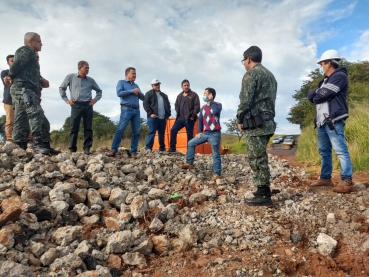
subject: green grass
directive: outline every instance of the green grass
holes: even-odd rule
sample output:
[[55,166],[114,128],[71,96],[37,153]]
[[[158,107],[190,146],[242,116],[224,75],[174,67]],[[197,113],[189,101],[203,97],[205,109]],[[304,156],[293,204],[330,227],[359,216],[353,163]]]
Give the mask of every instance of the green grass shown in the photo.
[[[354,171],[369,171],[369,152],[366,150],[369,149],[369,140],[368,136],[369,124],[369,112],[367,108],[368,103],[362,103],[360,104],[351,105],[350,110],[350,117],[346,120],[345,133],[348,147],[353,165]],[[320,156],[317,147],[317,131],[312,125],[303,129],[299,139],[299,143],[296,155],[296,159],[307,165],[315,166],[320,165]],[[333,150],[333,163],[334,169],[339,169],[339,162]]]

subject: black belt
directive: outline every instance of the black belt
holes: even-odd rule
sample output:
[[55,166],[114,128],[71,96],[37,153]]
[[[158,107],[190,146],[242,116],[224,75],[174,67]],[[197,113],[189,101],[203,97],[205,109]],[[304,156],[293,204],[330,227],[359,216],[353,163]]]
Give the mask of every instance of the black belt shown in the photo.
[[127,107],[133,109],[139,109],[139,106],[135,106],[127,104],[119,104],[122,106]]
[[75,101],[74,104],[76,105],[83,106],[87,106],[91,103],[88,101]]
[[263,115],[262,116],[263,120],[265,121],[274,120],[274,117],[270,116],[272,115],[265,114]]

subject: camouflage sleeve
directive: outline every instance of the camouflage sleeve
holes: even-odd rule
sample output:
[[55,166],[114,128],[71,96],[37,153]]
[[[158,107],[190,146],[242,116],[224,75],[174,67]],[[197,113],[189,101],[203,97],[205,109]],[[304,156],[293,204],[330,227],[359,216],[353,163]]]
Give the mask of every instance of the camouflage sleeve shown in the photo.
[[240,100],[240,103],[238,107],[237,114],[238,124],[242,123],[242,115],[245,111],[250,109],[252,106],[255,92],[256,84],[256,79],[253,75],[248,72],[243,76],[241,91],[239,96]]
[[13,79],[17,77],[24,68],[32,59],[32,55],[35,55],[35,53],[32,53],[32,50],[25,47],[24,47],[20,49],[15,53],[15,54],[13,63],[10,68],[8,76],[13,80]]

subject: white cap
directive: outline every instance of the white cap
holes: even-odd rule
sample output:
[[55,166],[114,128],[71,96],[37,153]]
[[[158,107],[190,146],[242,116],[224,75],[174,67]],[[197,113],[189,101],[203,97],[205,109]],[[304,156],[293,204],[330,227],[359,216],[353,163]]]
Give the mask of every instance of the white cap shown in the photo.
[[322,55],[318,62],[317,62],[318,64],[323,61],[330,60],[333,62],[338,63],[342,59],[338,51],[333,49],[331,49],[326,51],[322,54]]
[[161,84],[161,82],[157,79],[153,79],[151,83],[151,85],[157,84]]

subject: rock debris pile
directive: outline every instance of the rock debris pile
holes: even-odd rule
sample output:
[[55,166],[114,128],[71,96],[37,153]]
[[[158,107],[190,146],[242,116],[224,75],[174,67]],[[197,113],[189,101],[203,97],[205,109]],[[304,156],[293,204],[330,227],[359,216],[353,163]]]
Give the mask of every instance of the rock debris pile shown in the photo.
[[[179,167],[184,161],[183,155],[144,151],[139,152],[137,159],[130,159],[124,149],[120,149],[116,158],[110,158],[104,155],[107,149],[100,149],[90,156],[80,153],[62,153],[57,156],[45,156],[16,148],[0,148],[0,276],[152,276],[149,265],[158,257],[168,257],[181,253],[204,255],[227,252],[248,251],[254,264],[253,268],[241,267],[229,273],[223,265],[235,258],[219,258],[201,269],[209,276],[262,276],[266,270],[273,276],[288,276],[291,269],[279,253],[273,252],[272,248],[286,242],[294,245],[283,254],[293,257],[295,268],[307,262],[307,258],[298,254],[302,247],[325,257],[334,257],[339,243],[348,245],[349,249],[358,253],[369,252],[369,192],[364,184],[355,183],[355,192],[349,195],[341,195],[307,190],[306,185],[309,181],[309,175],[301,168],[291,167],[287,161],[270,155],[271,186],[281,192],[272,196],[274,208],[248,207],[243,204],[243,198],[250,195],[254,189],[252,182],[252,173],[245,155],[223,155],[223,178],[212,182],[212,155],[197,155],[194,169],[184,170]],[[337,272],[346,271],[341,268],[336,268]]]

